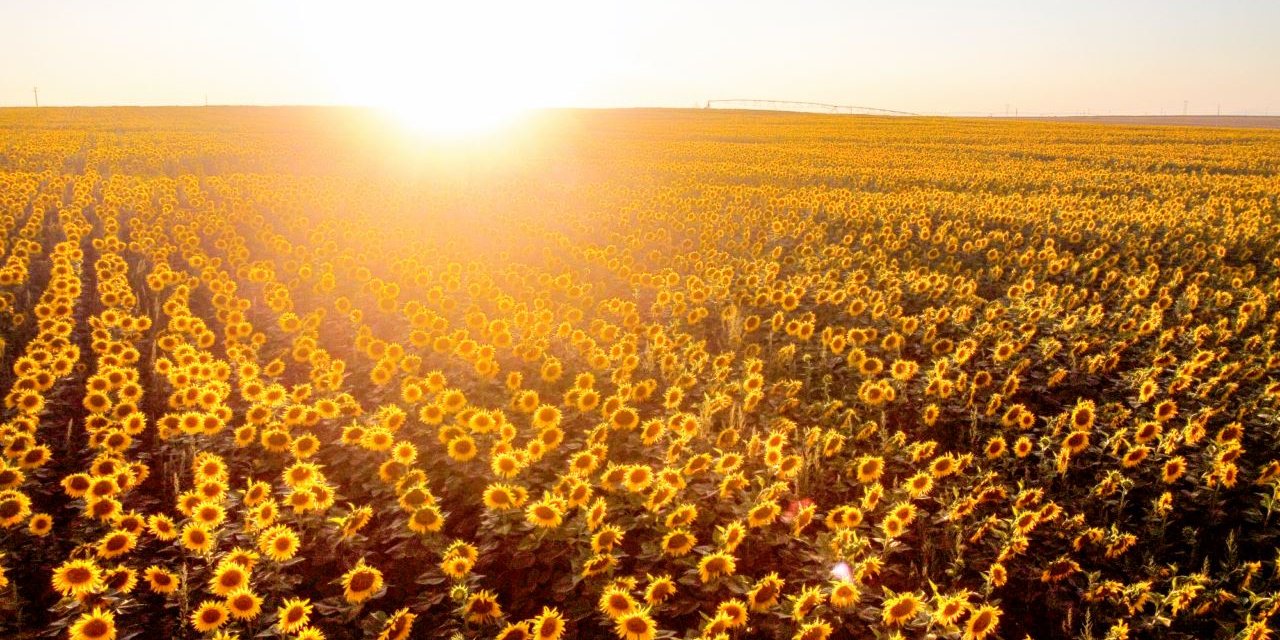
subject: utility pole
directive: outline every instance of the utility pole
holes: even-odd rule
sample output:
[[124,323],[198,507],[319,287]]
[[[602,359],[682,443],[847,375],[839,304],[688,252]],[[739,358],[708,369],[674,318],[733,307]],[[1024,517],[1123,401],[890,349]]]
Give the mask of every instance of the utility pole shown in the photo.
[[35,106],[37,108],[39,107],[38,94],[38,87],[33,87],[33,94]]
[[1187,114],[1187,109],[1188,101],[1184,99],[1183,104],[1183,114],[1181,115],[1186,116]]

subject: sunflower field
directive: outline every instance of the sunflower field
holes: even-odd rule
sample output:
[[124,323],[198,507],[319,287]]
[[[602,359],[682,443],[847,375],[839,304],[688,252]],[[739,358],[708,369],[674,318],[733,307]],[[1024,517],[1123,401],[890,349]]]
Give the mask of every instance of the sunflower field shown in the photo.
[[931,118],[889,118],[682,110],[545,112],[505,136],[431,144],[403,135],[365,111],[294,108],[52,109],[0,110],[0,638],[288,638],[292,639],[825,638],[1272,638],[1280,604],[1280,132]]

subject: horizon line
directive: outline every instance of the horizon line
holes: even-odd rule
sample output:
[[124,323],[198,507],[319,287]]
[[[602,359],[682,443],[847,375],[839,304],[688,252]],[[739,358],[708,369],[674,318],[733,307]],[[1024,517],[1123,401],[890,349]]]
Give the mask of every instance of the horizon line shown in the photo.
[[[1208,112],[1164,113],[1117,111],[1098,112],[1090,109],[1065,111],[1031,112],[969,111],[907,112],[867,107],[851,107],[877,113],[841,113],[810,110],[742,107],[711,107],[704,104],[700,106],[643,105],[629,106],[539,106],[520,109],[524,112],[661,110],[682,111],[745,111],[815,115],[866,116],[896,118],[955,117],[1014,119],[1039,118],[1095,118],[1118,117],[1209,118],[1278,118],[1280,113],[1272,115],[1268,109],[1261,114],[1248,110],[1241,112]],[[376,111],[387,108],[379,105],[319,103],[211,103],[123,104],[82,104],[0,105],[0,110],[83,109],[164,109],[245,108],[281,109],[296,108],[369,110]],[[843,105],[833,105],[842,108],[851,108]],[[789,102],[779,101],[760,100],[766,102]]]

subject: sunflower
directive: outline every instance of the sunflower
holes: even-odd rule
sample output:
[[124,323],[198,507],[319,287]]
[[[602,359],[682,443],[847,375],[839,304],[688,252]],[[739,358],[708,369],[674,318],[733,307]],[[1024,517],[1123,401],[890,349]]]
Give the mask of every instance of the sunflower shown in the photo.
[[52,582],[54,589],[64,596],[71,596],[79,598],[83,595],[103,589],[101,569],[91,560],[71,560],[64,563],[53,571]]
[[555,608],[543,607],[542,613],[532,621],[531,630],[534,638],[538,640],[558,640],[562,637],[566,625],[563,617]]
[[666,601],[676,593],[676,587],[674,581],[667,575],[657,577],[649,576],[649,583],[644,593],[645,601],[651,605],[657,605]]
[[798,509],[792,519],[791,534],[793,538],[799,538],[807,527],[811,524],[817,509],[816,504],[807,504]]
[[1072,430],[1086,432],[1091,430],[1094,425],[1095,419],[1095,405],[1093,401],[1087,400],[1078,401],[1071,413],[1070,419]]
[[1141,383],[1139,390],[1139,401],[1143,403],[1147,402],[1154,396],[1158,389],[1158,386],[1155,380],[1148,378]]
[[741,543],[745,539],[746,533],[746,527],[739,521],[734,521],[717,528],[722,547],[725,552],[732,553]]
[[356,604],[371,598],[383,586],[383,576],[378,569],[367,566],[362,558],[354,568],[347,572],[341,579],[344,589],[344,597],[348,603]]
[[[820,620],[814,622],[808,623],[802,626],[793,637],[793,640],[825,640],[832,634],[832,628],[829,623]],[[899,636],[890,636],[891,639]]]
[[474,440],[468,436],[462,435],[449,440],[447,446],[447,452],[450,458],[458,462],[466,462],[474,458],[478,451]]
[[402,608],[391,615],[387,620],[377,638],[377,640],[406,640],[411,632],[415,620],[417,615],[409,612],[409,608]]
[[184,516],[192,516],[196,508],[201,504],[210,499],[205,497],[197,490],[193,490],[182,493],[177,499],[177,508]]
[[234,547],[221,562],[237,564],[249,571],[252,571],[260,557],[257,552],[241,547]]
[[230,614],[225,605],[219,602],[207,600],[203,602],[191,616],[192,626],[201,633],[206,633],[217,629],[227,622]]
[[292,598],[284,601],[277,611],[277,625],[282,633],[291,633],[307,625],[310,619],[312,608],[310,601],[304,598]]
[[610,427],[615,430],[629,431],[634,429],[640,422],[638,414],[634,409],[624,407],[613,412],[609,419]]
[[23,493],[15,490],[0,491],[0,528],[9,528],[17,525],[26,520],[30,513],[30,498]]
[[345,516],[341,517],[339,523],[344,539],[348,539],[354,536],[366,526],[370,521],[373,515],[372,508],[366,505],[355,509]]
[[491,510],[506,510],[518,508],[522,505],[523,500],[519,499],[520,494],[515,486],[499,483],[488,485],[483,494],[484,505]]
[[1065,438],[1062,444],[1063,450],[1068,452],[1073,455],[1081,452],[1089,446],[1089,433],[1082,431],[1074,431]]
[[238,563],[223,561],[218,566],[209,582],[209,586],[212,593],[219,596],[227,596],[235,591],[248,586],[250,577],[249,570]]
[[149,517],[147,521],[147,529],[149,533],[157,539],[163,541],[171,541],[177,537],[179,533],[172,519],[165,515],[161,514],[156,514]]
[[982,640],[995,631],[999,623],[999,619],[1002,612],[999,608],[988,605],[984,605],[975,611],[970,617],[965,627],[963,640]]
[[82,402],[82,406],[92,414],[102,414],[112,408],[112,402],[107,394],[99,391],[92,391],[84,395]]
[[1162,481],[1167,484],[1173,483],[1183,476],[1186,470],[1186,464],[1185,459],[1181,456],[1175,456],[1166,462],[1162,468]]
[[719,604],[716,611],[716,617],[725,617],[729,619],[731,628],[737,628],[745,625],[748,619],[748,611],[746,605],[742,601],[735,598],[724,601]]
[[298,535],[285,525],[277,525],[265,531],[259,535],[258,542],[259,550],[269,558],[278,562],[284,562],[294,557],[298,550],[300,543]]
[[71,627],[69,634],[70,640],[114,640],[117,636],[114,618],[114,614],[108,610],[104,610],[95,606],[92,611],[83,613]]
[[65,494],[72,498],[79,498],[85,496],[92,486],[92,479],[87,473],[76,473],[68,475],[60,482]]
[[287,503],[293,508],[293,513],[298,514],[304,513],[315,509],[317,504],[316,498],[311,486],[306,486],[292,491],[287,498]]
[[526,521],[539,528],[554,528],[559,526],[562,521],[563,514],[559,507],[554,500],[544,499],[530,505],[526,511]]
[[607,525],[598,530],[592,537],[592,548],[593,552],[598,553],[607,552],[622,541],[624,534],[620,528],[613,525]]
[[476,562],[480,557],[480,550],[474,547],[476,546],[461,540],[454,540],[452,544],[449,544],[449,548],[444,550],[444,556],[454,556],[467,559],[467,561]]
[[859,603],[861,599],[861,593],[858,587],[855,583],[845,580],[839,580],[831,588],[829,596],[829,602],[831,606],[837,609],[846,610],[851,608]]
[[444,518],[437,506],[433,505],[427,505],[416,510],[410,518],[409,523],[410,529],[418,533],[433,533],[441,530],[444,523]]
[[264,529],[273,525],[279,513],[279,504],[273,499],[268,499],[251,509],[249,520],[249,530]]
[[152,592],[164,595],[174,592],[179,587],[179,580],[176,575],[156,565],[152,565],[143,572],[143,576],[145,577]]
[[826,595],[819,586],[810,586],[803,589],[801,593],[793,597],[793,605],[791,615],[793,619],[800,620],[807,616],[815,609],[826,601]]
[[882,605],[882,617],[884,624],[892,626],[899,626],[910,621],[920,610],[922,603],[920,598],[916,594],[906,593],[887,598]]
[[191,551],[200,554],[204,554],[210,551],[214,545],[214,537],[206,527],[197,523],[192,522],[185,525],[182,529],[181,538],[183,547]]
[[696,537],[691,533],[684,529],[676,529],[666,534],[662,541],[662,546],[664,553],[673,557],[680,557],[688,554],[697,543]]
[[927,496],[933,488],[933,476],[926,472],[919,472],[908,479],[906,490],[911,497],[918,499]]
[[958,620],[969,610],[968,597],[968,592],[960,592],[960,593],[943,596],[937,596],[932,616],[933,620],[939,625],[944,627],[949,626]]
[[487,590],[480,590],[469,597],[463,608],[463,614],[467,622],[478,624],[501,618],[502,610],[493,593]]
[[566,493],[566,504],[568,508],[572,508],[586,505],[593,496],[593,490],[591,484],[575,478],[570,483],[571,488]]
[[[1269,627],[1269,622],[1266,618],[1256,621],[1249,621],[1242,631],[1240,636],[1244,640],[1272,640],[1272,633]],[[1108,637],[1128,639],[1129,626],[1123,621],[1118,621],[1109,632]]]
[[456,580],[464,577],[473,567],[474,561],[468,558],[453,554],[446,554],[440,563],[440,567],[443,573]]
[[135,511],[126,514],[118,516],[115,521],[117,528],[135,534],[141,533],[145,527],[146,523],[145,519]]
[[538,434],[537,439],[547,450],[552,450],[558,447],[564,441],[564,431],[557,426],[549,426],[541,429]]
[[617,490],[618,485],[625,481],[626,477],[630,470],[628,466],[610,463],[604,472],[600,480],[601,488],[611,493]]
[[289,450],[292,445],[292,436],[282,427],[273,427],[264,429],[260,433],[259,441],[266,450],[275,453],[281,453]]
[[[310,485],[322,476],[319,466],[313,463],[299,461],[294,463],[283,472],[283,479],[286,486],[292,489],[306,487]],[[256,497],[260,500],[269,488],[263,487]],[[263,486],[255,483],[255,488]],[[247,498],[245,504],[249,504]]]
[[495,636],[495,640],[529,640],[532,636],[530,635],[529,622],[524,621],[515,623],[509,623]]
[[771,572],[757,582],[747,595],[747,601],[749,608],[753,611],[764,611],[770,609],[779,601],[785,581],[778,576],[776,572]]
[[1032,452],[1034,445],[1032,441],[1026,436],[1020,436],[1014,445],[1014,453],[1019,458],[1024,458]]
[[698,566],[699,575],[701,582],[706,583],[712,579],[718,577],[734,575],[736,568],[736,563],[733,556],[722,552],[716,552],[703,557]]
[[600,466],[600,460],[592,451],[581,451],[573,455],[570,461],[570,472],[576,475],[585,476],[594,472]]
[[781,507],[775,502],[770,500],[757,505],[748,512],[748,517],[747,526],[750,528],[756,528],[766,526],[774,522],[781,512]]
[[613,568],[619,562],[616,556],[606,553],[601,553],[593,556],[584,563],[581,573],[583,578],[601,574]]
[[991,565],[987,573],[987,581],[993,586],[998,587],[1002,586],[1006,583],[1008,576],[1007,570],[1002,563],[997,562]]
[[108,559],[117,557],[125,554],[132,550],[136,545],[137,537],[134,533],[122,530],[116,530],[109,533],[100,540],[96,548],[96,552],[99,558]]
[[491,470],[498,478],[509,479],[515,476],[522,470],[524,466],[519,457],[513,453],[499,453],[492,458],[491,463]]
[[611,619],[616,620],[621,616],[636,610],[638,606],[633,597],[620,587],[615,586],[604,589],[598,603],[599,610]]
[[1035,414],[1029,411],[1022,411],[1018,417],[1017,423],[1019,428],[1024,431],[1030,429],[1035,423],[1037,418]]
[[363,442],[364,438],[367,434],[367,430],[364,426],[358,425],[350,425],[343,428],[341,436],[341,441],[344,445],[353,446],[359,445]]
[[707,618],[707,623],[703,628],[701,637],[706,638],[710,638],[718,640],[728,638],[728,634],[731,629],[730,625],[732,621],[728,616],[717,616],[712,618]]
[[[21,413],[32,416],[40,414],[44,409],[46,405],[45,399],[40,393],[32,391],[24,391],[18,393],[13,404]],[[86,403],[89,398],[86,397]]]
[[1041,575],[1041,581],[1048,583],[1055,583],[1064,580],[1080,570],[1079,564],[1067,557],[1062,557],[1049,563]]
[[1128,451],[1123,457],[1121,461],[1124,468],[1131,468],[1140,464],[1147,457],[1150,452],[1149,448],[1145,446],[1136,446]]
[[631,492],[641,492],[648,488],[653,482],[653,473],[650,467],[642,465],[636,465],[627,470],[623,482],[624,486]]
[[949,476],[962,470],[962,466],[959,459],[953,454],[949,454],[936,458],[930,465],[929,472],[934,478],[939,479]]
[[138,580],[136,571],[123,565],[118,566],[103,573],[102,583],[106,589],[115,591],[123,594],[131,592],[136,587]]
[[882,475],[884,468],[884,462],[882,458],[877,456],[863,456],[858,462],[856,466],[857,480],[863,484],[868,484],[877,481]]
[[604,520],[608,513],[608,508],[607,501],[603,498],[597,498],[587,510],[586,519],[587,529],[593,531],[603,525]]
[[615,619],[615,632],[619,640],[653,640],[656,629],[656,625],[650,616],[647,608],[640,608],[624,614]]
[[250,620],[255,618],[261,613],[262,598],[247,587],[242,587],[227,595],[225,603],[230,615],[240,620]]

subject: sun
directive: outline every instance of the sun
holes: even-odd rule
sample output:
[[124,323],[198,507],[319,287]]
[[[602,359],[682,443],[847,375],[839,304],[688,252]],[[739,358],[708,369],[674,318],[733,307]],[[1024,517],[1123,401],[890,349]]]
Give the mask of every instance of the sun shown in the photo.
[[[307,10],[289,14],[288,20],[298,22],[300,54],[313,61],[305,81],[314,83],[328,103],[372,108],[383,113],[402,132],[433,139],[469,139],[510,133],[525,114],[540,110],[593,102],[595,90],[609,91],[603,79],[613,75],[619,64],[630,64],[616,55],[617,44],[627,31],[628,13],[604,3],[414,3],[386,0],[374,0],[351,12],[345,3],[307,3]],[[335,46],[334,34],[340,34],[341,46]]]

